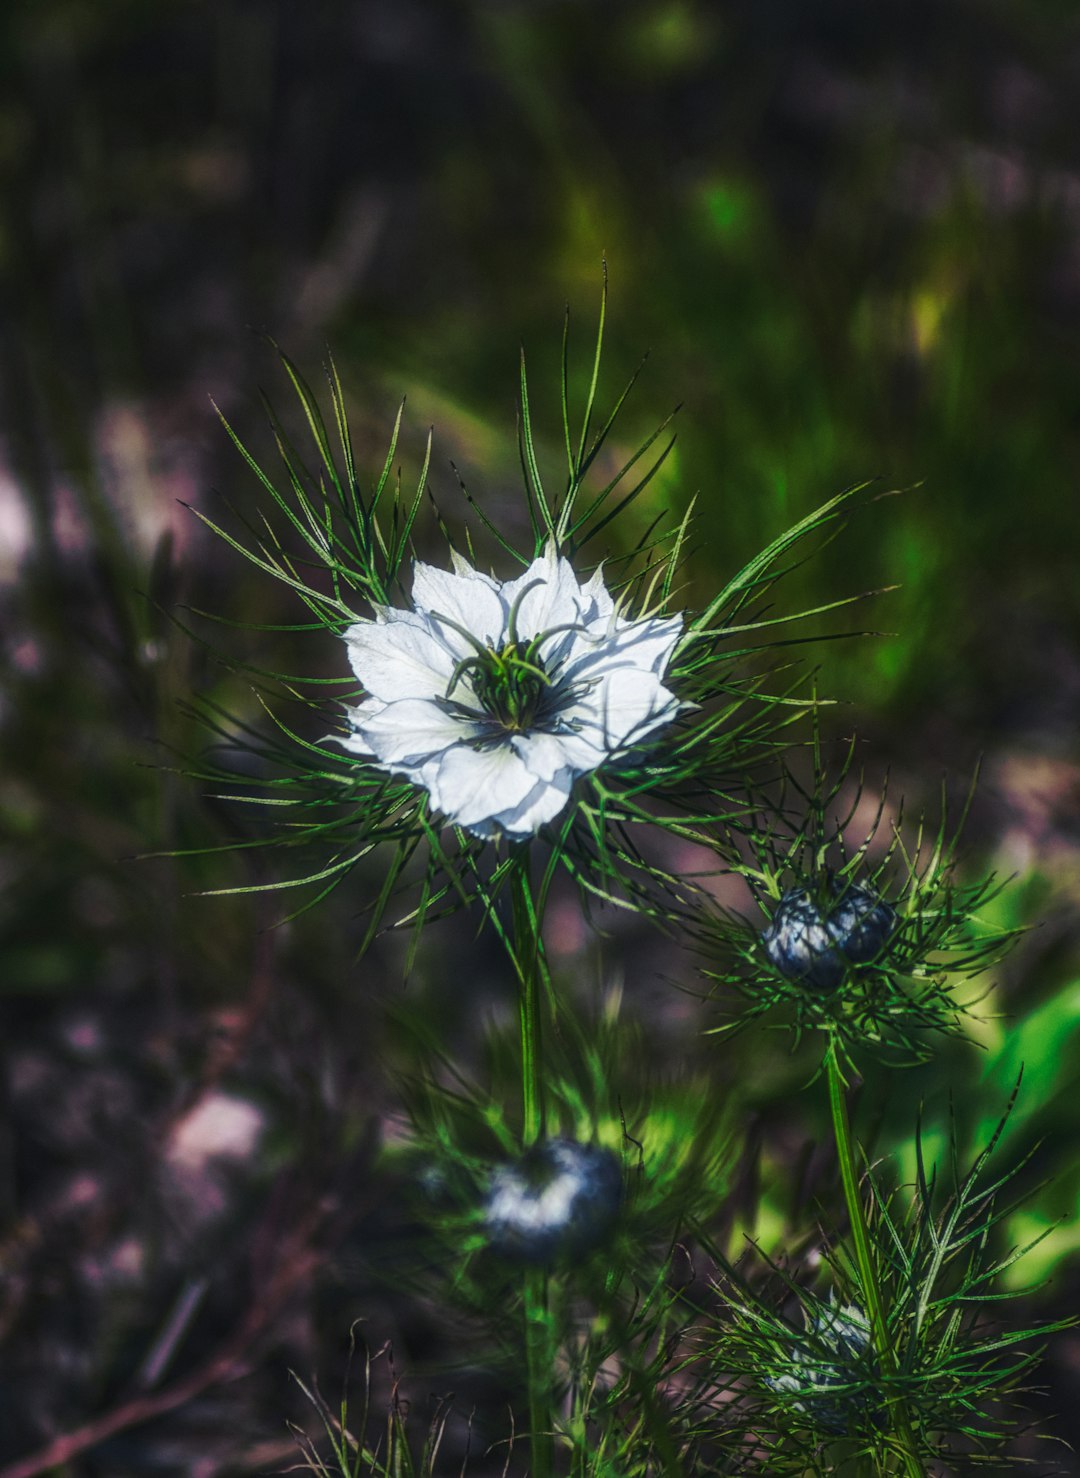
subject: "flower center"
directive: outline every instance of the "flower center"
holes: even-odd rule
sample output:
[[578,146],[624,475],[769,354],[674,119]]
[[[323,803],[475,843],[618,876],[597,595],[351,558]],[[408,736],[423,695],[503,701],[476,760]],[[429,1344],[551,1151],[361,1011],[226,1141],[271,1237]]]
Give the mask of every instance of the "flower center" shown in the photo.
[[545,695],[551,687],[551,680],[545,669],[543,661],[532,645],[524,646],[516,642],[510,642],[499,650],[490,649],[470,660],[468,666],[473,689],[484,712],[509,733],[523,732],[533,726]]

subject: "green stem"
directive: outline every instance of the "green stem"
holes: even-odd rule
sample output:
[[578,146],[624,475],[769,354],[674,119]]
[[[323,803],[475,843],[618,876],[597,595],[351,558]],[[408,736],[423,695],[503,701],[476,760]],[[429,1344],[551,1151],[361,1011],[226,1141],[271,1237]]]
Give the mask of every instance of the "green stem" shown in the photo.
[[549,1326],[547,1302],[547,1274],[544,1268],[528,1268],[524,1275],[524,1303],[526,1358],[528,1389],[530,1459],[530,1478],[551,1478],[553,1467],[551,1353],[549,1345]]
[[[527,850],[520,857],[512,873],[511,886],[514,954],[519,980],[519,1010],[522,1058],[523,1143],[527,1147],[535,1143],[544,1131],[544,1118],[540,999],[542,956],[540,921],[531,891]],[[526,1371],[528,1391],[530,1447],[530,1478],[551,1478],[553,1470],[552,1415],[552,1371],[546,1273],[542,1268],[527,1268],[524,1274],[523,1294]]]
[[898,1390],[899,1366],[889,1332],[876,1264],[871,1250],[868,1226],[860,1193],[852,1133],[843,1080],[834,1043],[830,1043],[825,1060],[831,1116],[843,1187],[862,1290],[866,1302],[875,1348],[886,1383],[887,1397],[896,1433],[899,1439],[903,1472],[910,1478],[923,1478],[924,1469],[917,1455],[917,1447],[906,1402]]
[[514,953],[519,977],[519,1007],[522,1059],[523,1141],[526,1147],[536,1142],[543,1132],[544,1123],[540,1004],[541,968],[541,942],[539,934],[539,921],[531,894],[527,853],[520,860],[512,875],[512,901]]

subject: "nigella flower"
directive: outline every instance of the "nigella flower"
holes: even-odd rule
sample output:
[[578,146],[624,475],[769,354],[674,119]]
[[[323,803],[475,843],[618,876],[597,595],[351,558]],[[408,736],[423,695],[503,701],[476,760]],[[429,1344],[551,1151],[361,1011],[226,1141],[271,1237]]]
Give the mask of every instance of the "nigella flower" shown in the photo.
[[849,967],[869,963],[878,957],[897,927],[897,915],[893,907],[864,886],[829,879],[828,900],[822,907],[807,888],[790,889],[784,893],[770,922],[760,938],[767,957],[781,974],[828,992],[839,987]]
[[[314,458],[296,445],[270,410],[282,468],[264,467],[226,422],[227,432],[261,485],[264,504],[246,539],[197,514],[221,538],[290,591],[305,611],[296,632],[318,630],[345,640],[356,696],[334,709],[332,732],[314,742],[276,717],[268,730],[231,725],[266,766],[265,785],[210,762],[200,771],[215,789],[274,821],[265,840],[298,861],[289,878],[265,885],[310,888],[323,898],[382,848],[389,852],[363,948],[407,893],[417,900],[397,918],[417,935],[431,914],[483,901],[523,875],[527,840],[542,831],[552,850],[552,872],[561,865],[581,892],[665,920],[670,899],[685,908],[696,887],[656,848],[638,845],[642,831],[707,844],[710,829],[746,815],[746,785],[776,758],[775,729],[791,719],[794,690],[771,694],[755,654],[770,643],[777,616],[752,614],[788,567],[794,546],[843,518],[851,488],[770,542],[695,612],[673,612],[694,519],[692,506],[671,526],[660,516],[638,537],[620,538],[618,591],[598,572],[577,578],[574,563],[604,538],[664,466],[674,446],[667,417],[632,453],[613,462],[610,438],[629,385],[604,417],[595,399],[605,313],[602,307],[587,394],[578,417],[564,355],[561,389],[566,466],[556,494],[543,484],[522,361],[519,437],[529,529],[519,553],[464,485],[461,492],[497,545],[520,564],[512,580],[495,579],[455,555],[450,569],[415,563],[410,599],[399,599],[429,488],[431,440],[412,490],[394,476],[403,412],[398,412],[381,472],[367,482],[352,437],[342,384],[330,362],[330,416],[290,359],[280,356],[313,437]],[[317,714],[328,680],[302,671],[280,677],[290,700]],[[515,853],[488,872],[485,845],[504,838]],[[205,722],[217,732],[224,716],[207,701]]]
[[433,809],[480,838],[526,839],[564,811],[575,779],[636,746],[675,716],[681,705],[662,681],[683,628],[680,617],[629,619],[619,613],[598,571],[583,585],[552,542],[519,578],[499,583],[455,555],[452,573],[417,561],[414,570],[412,610],[378,606],[374,620],[358,622],[344,632],[352,668],[368,695],[347,713],[352,732],[340,741],[348,750],[428,791]]
[[492,1176],[485,1209],[485,1225],[491,1246],[502,1255],[537,1264],[546,1264],[561,1256],[579,1255],[599,1246],[612,1227],[620,1205],[622,1189],[621,1167],[617,1156],[605,1148],[562,1138],[540,1140],[518,1162],[499,1167]]
[[793,1346],[790,1368],[765,1379],[769,1388],[778,1394],[795,1396],[794,1409],[806,1415],[815,1427],[838,1436],[876,1416],[879,1395],[872,1381],[876,1372],[867,1317],[858,1305],[830,1303],[811,1318],[804,1339]]

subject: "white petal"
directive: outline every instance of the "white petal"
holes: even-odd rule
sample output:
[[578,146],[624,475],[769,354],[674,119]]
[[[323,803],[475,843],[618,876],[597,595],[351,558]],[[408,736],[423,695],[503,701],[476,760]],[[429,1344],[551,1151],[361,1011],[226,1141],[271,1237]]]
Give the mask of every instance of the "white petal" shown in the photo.
[[379,624],[402,624],[426,633],[449,652],[456,663],[463,658],[476,655],[476,644],[452,627],[438,621],[424,611],[404,608],[383,607],[375,606],[376,619]]
[[373,751],[360,733],[353,731],[347,734],[328,734],[322,742],[327,742],[339,744],[349,752],[365,758],[373,758]]
[[451,573],[417,561],[414,566],[413,599],[416,607],[436,620],[444,618],[439,627],[444,631],[461,628],[482,644],[499,647],[503,644],[506,622],[506,612],[494,581],[474,571],[468,574]]
[[561,680],[572,672],[577,671],[580,664],[598,655],[602,657],[612,648],[613,636],[609,617],[598,617],[591,623],[577,627],[569,633],[557,655],[558,661],[549,665],[549,671],[555,671]]
[[[541,826],[557,817],[566,807],[574,777],[568,769],[557,773],[550,783],[539,782],[516,808],[501,813],[495,820],[495,827],[516,841],[533,835]],[[482,834],[495,835],[494,829]]]
[[582,593],[590,599],[593,608],[589,614],[588,619],[606,619],[612,616],[614,612],[614,602],[604,585],[602,567],[598,567],[582,588]]
[[360,705],[349,712],[349,721],[355,732],[382,764],[410,771],[432,756],[443,752],[455,744],[475,738],[477,727],[448,714],[435,702],[417,699],[406,699],[383,705]]
[[[374,752],[360,733],[354,728],[347,734],[328,734],[322,742],[337,743],[350,752],[369,758],[374,757]],[[345,712],[350,724],[354,724],[354,716],[361,713],[372,716],[384,710],[387,704],[375,699],[370,699],[354,707],[346,707]]]
[[492,577],[476,569],[456,550],[451,547],[450,554],[451,562],[454,573],[464,577],[478,579],[497,591],[500,587],[498,582]]
[[434,768],[428,785],[434,806],[452,821],[466,827],[497,820],[501,813],[514,811],[537,785],[536,779],[510,745],[498,745],[480,749],[462,745],[446,751]]
[[[405,698],[428,698],[444,695],[458,659],[424,621],[418,621],[413,613],[395,613],[372,622],[363,622],[348,628],[344,634],[351,666],[359,681],[372,696],[387,701]],[[404,621],[398,616],[411,617]]]
[[682,622],[677,618],[650,618],[618,625],[601,641],[596,640],[595,627],[588,632],[576,634],[573,648],[567,655],[560,669],[560,678],[572,682],[592,680],[617,667],[662,676],[681,636]]
[[678,701],[653,672],[629,667],[618,667],[601,674],[594,687],[563,715],[564,721],[575,724],[584,736],[591,739],[609,754],[639,742],[649,733],[674,718],[680,707]]
[[539,780],[550,783],[560,771],[567,770],[576,775],[593,770],[603,761],[607,752],[598,742],[595,727],[589,735],[568,730],[564,733],[532,733],[515,735],[511,742],[533,775]]
[[515,631],[519,639],[527,641],[553,628],[579,624],[592,601],[584,595],[570,563],[559,557],[553,543],[549,543],[544,553],[535,560],[522,575],[502,586],[502,596],[508,615],[516,607]]

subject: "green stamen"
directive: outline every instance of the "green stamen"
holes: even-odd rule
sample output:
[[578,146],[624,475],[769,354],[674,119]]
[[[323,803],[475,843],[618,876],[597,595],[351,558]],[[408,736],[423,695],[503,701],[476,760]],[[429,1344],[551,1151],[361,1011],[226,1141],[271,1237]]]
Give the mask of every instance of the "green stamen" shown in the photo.
[[552,684],[533,643],[523,648],[518,642],[510,642],[498,651],[492,649],[469,661],[473,689],[482,708],[508,732],[522,732],[532,726],[544,695]]

